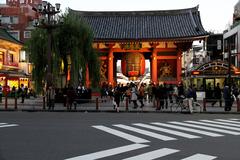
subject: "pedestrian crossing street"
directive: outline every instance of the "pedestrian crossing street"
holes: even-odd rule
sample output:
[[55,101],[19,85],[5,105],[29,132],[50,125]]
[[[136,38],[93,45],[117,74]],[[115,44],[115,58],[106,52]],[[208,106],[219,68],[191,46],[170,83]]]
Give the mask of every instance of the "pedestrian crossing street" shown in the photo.
[[0,123],[0,128],[11,127],[20,126],[18,124],[14,124],[4,123]]
[[[67,159],[65,160],[94,160],[104,158],[131,151],[147,147],[150,147],[151,138],[160,139],[158,140],[167,141],[177,140],[180,138],[194,139],[199,138],[203,138],[204,136],[213,137],[221,137],[229,135],[233,135],[236,136],[240,135],[240,119],[216,119],[212,120],[199,120],[195,121],[191,120],[181,122],[171,121],[163,123],[164,122],[140,123],[134,123],[129,125],[121,124],[114,124],[110,126],[98,125],[91,126],[94,128],[124,139],[134,143],[133,144],[110,149],[79,156]],[[177,149],[167,148],[161,148],[155,150],[130,157],[123,159],[124,160],[150,160],[157,159],[163,157],[169,158],[169,156],[180,152],[181,151]],[[198,153],[191,155],[184,155],[188,156],[180,160],[212,160],[218,158],[217,156],[210,155]],[[150,137],[149,139],[141,137],[134,135],[135,132],[138,135],[142,135],[145,137]]]

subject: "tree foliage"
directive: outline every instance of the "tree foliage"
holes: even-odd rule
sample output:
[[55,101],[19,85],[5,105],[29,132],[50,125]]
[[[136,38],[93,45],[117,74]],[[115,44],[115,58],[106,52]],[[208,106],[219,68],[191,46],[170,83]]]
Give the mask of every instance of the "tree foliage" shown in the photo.
[[[87,25],[75,14],[70,12],[62,15],[64,20],[62,25],[53,30],[52,31],[52,59],[52,63],[54,82],[58,82],[58,75],[60,72],[62,61],[64,64],[64,72],[67,76],[68,66],[68,56],[71,60],[71,70],[70,74],[71,76],[70,85],[74,86],[78,85],[79,81],[79,72],[82,68],[82,83],[84,83],[86,78],[86,70],[87,64],[89,67],[89,75],[92,87],[98,86],[99,80],[99,61],[97,55],[92,47],[93,39],[93,35],[91,31]],[[35,87],[37,91],[40,91],[44,84],[43,82],[46,78],[47,54],[47,30],[38,28],[32,32],[32,36],[30,40],[26,43],[26,47],[30,55],[30,59],[34,66],[32,76],[33,80],[35,83]]]

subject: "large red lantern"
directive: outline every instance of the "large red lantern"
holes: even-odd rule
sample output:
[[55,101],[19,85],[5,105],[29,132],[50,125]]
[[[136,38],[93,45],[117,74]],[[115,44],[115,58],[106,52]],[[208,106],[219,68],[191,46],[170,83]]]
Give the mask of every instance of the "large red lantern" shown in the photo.
[[122,57],[121,64],[122,72],[125,76],[130,77],[138,77],[144,74],[145,72],[145,59],[143,55],[144,54],[138,53],[127,53]]

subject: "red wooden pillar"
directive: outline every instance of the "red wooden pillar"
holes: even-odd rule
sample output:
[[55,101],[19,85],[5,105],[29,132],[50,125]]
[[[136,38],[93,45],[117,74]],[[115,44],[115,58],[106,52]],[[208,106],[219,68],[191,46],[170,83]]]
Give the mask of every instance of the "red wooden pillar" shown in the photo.
[[112,49],[110,49],[108,56],[108,82],[109,84],[113,84],[114,83],[113,72],[113,65],[114,59],[112,58],[114,58]]
[[89,72],[89,68],[87,63],[86,65],[86,87],[89,88],[90,87],[90,83]]
[[182,61],[181,54],[182,56],[182,51],[178,51],[177,56],[177,82],[179,82],[183,79],[181,78],[182,72]]
[[158,83],[157,72],[157,53],[155,49],[154,49],[152,53],[152,58],[151,65],[152,69],[151,67],[152,82],[157,84]]

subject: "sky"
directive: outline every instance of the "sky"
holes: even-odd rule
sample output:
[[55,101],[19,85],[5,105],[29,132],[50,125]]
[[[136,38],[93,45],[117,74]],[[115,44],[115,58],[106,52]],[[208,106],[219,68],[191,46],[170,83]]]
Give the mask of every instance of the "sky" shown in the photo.
[[[199,9],[203,26],[206,31],[213,31],[216,33],[222,33],[226,29],[232,24],[232,16],[234,11],[234,7],[238,0],[48,0],[51,4],[60,3],[61,5],[61,10],[64,12],[66,9],[68,7],[75,10],[90,11],[126,11],[149,10],[163,10],[176,9],[191,8],[199,5]],[[0,0],[0,3],[5,3],[7,0]]]
[[206,31],[213,31],[216,33],[222,33],[228,26],[232,24],[232,16],[234,11],[234,7],[238,0],[49,0],[47,1],[53,4],[58,3],[62,4],[62,12],[68,7],[75,10],[90,11],[125,11],[148,10],[163,10],[176,9],[191,8],[199,5],[199,9],[203,26]]

